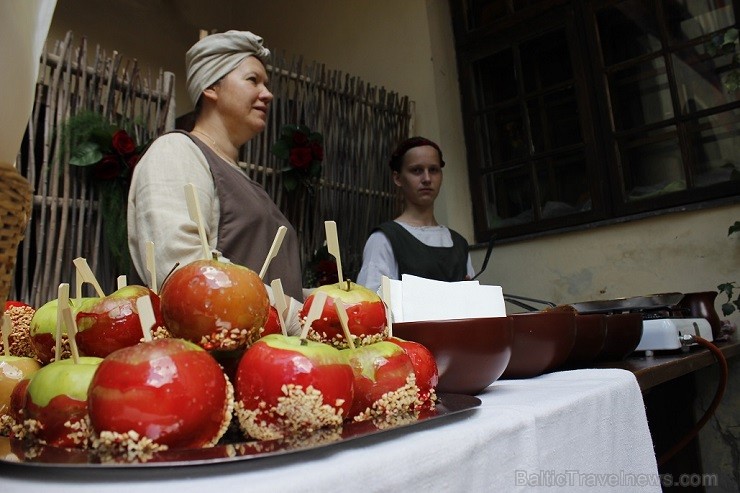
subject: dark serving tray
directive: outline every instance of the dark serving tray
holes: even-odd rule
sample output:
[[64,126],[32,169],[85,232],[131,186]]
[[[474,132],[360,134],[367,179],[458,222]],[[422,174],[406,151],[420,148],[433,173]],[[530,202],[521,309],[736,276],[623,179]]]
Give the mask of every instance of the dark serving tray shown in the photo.
[[36,445],[30,446],[20,441],[0,436],[0,458],[0,465],[26,466],[31,467],[72,469],[79,468],[90,469],[113,468],[118,469],[137,468],[177,467],[236,462],[307,451],[404,428],[412,428],[416,425],[473,409],[481,404],[480,399],[474,396],[442,393],[438,397],[436,406],[419,414],[398,419],[391,423],[370,421],[345,424],[342,429],[334,432],[323,431],[300,439],[244,442],[241,437],[225,437],[219,445],[211,448],[171,450],[156,453],[142,461],[133,461],[121,458],[113,459],[104,459],[92,451],[40,446]]

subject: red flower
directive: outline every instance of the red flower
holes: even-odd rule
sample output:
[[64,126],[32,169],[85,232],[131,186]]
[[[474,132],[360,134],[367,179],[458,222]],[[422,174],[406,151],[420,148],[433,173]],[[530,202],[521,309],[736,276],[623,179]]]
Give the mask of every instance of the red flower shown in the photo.
[[104,156],[101,160],[93,166],[93,174],[96,179],[103,180],[111,180],[120,176],[121,168],[121,163],[117,157],[109,154]]
[[311,142],[310,145],[311,150],[313,157],[314,160],[318,161],[322,161],[324,157],[324,152],[323,148],[321,144],[317,142]]
[[136,146],[133,140],[126,131],[122,130],[118,130],[113,134],[112,141],[112,145],[115,150],[120,154],[124,155],[132,153],[136,150]]
[[293,132],[292,139],[293,143],[297,146],[302,146],[307,143],[308,139],[307,135],[302,132],[298,131],[294,131],[296,132]]
[[312,153],[310,147],[298,147],[290,150],[290,159],[289,157],[290,165],[293,167],[300,170],[307,169],[310,165],[313,159]]

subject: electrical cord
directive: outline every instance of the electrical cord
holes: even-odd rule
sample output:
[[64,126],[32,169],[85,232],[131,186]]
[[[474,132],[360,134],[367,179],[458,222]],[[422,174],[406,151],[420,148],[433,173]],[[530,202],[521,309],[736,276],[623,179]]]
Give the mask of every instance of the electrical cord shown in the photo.
[[684,335],[681,342],[687,344],[696,343],[708,349],[716,359],[720,367],[720,377],[717,389],[713,400],[701,418],[697,422],[692,429],[687,432],[678,442],[665,452],[658,457],[658,466],[662,466],[696,437],[701,428],[705,425],[715,412],[723,396],[728,380],[728,367],[726,359],[720,349],[715,345],[702,337],[693,335]]

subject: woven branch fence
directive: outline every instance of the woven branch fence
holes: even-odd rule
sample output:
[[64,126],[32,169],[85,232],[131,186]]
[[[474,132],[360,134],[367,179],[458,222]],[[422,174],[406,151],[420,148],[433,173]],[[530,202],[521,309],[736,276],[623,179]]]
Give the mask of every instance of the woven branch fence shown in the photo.
[[[402,202],[393,185],[387,161],[395,145],[409,134],[413,118],[410,99],[316,63],[305,63],[300,55],[289,58],[274,52],[267,64],[274,96],[267,130],[245,145],[240,156],[245,173],[265,188],[296,228],[300,240],[302,265],[308,265],[325,242],[324,220],[336,220],[345,277],[354,279],[360,268],[364,243],[372,227],[399,214]],[[18,162],[20,171],[34,187],[33,210],[18,256],[15,280],[8,297],[38,306],[56,297],[59,283],[76,281],[73,258],[85,257],[107,294],[115,289],[117,273],[103,231],[103,219],[96,190],[83,170],[69,164],[69,153],[60,136],[65,122],[72,116],[87,110],[103,114],[112,124],[133,129],[135,141],[143,143],[175,127],[174,74],[160,69],[158,74],[142,73],[136,61],[125,60],[117,51],[109,54],[97,47],[89,54],[86,37],[73,47],[73,34],[69,33],[42,56],[35,104]],[[324,158],[321,177],[311,194],[305,187],[289,192],[284,189],[280,172],[287,164],[270,153],[283,125],[303,124],[324,135]]]
[[[289,59],[274,52],[268,62],[271,90],[274,96],[267,130],[244,146],[241,160],[251,164],[244,167],[251,178],[263,185],[297,230],[301,245],[301,259],[305,269],[325,240],[324,220],[336,220],[345,279],[355,279],[361,265],[364,243],[373,227],[400,214],[401,199],[392,181],[388,160],[395,146],[409,135],[412,122],[412,108],[408,97],[370,85],[355,77],[332,70],[317,62],[307,63],[299,56]],[[279,136],[280,128],[286,124],[303,124],[323,135],[325,156],[320,180],[312,193],[300,188],[295,192],[286,192],[279,171],[287,165],[271,154],[270,149]]]
[[23,301],[37,307],[56,297],[59,284],[65,282],[72,284],[77,280],[73,259],[84,256],[107,294],[115,289],[115,279],[120,273],[114,270],[109,248],[105,241],[97,190],[90,182],[87,172],[69,164],[69,146],[62,139],[64,125],[72,116],[88,111],[101,114],[112,124],[129,127],[139,143],[153,138],[174,126],[173,100],[174,74],[162,71],[157,74],[142,73],[136,61],[127,61],[116,51],[109,54],[97,47],[89,53],[86,37],[74,45],[72,32],[42,54],[32,115],[29,121],[25,140],[17,161],[20,172],[28,179],[34,189],[32,212],[24,240],[19,248],[14,289],[8,298]]

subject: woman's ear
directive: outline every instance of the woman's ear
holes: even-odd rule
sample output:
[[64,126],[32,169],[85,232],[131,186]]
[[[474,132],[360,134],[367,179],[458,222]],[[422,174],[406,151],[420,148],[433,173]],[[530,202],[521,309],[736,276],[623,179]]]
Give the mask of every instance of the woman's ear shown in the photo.
[[203,90],[202,97],[204,100],[207,99],[213,101],[215,101],[218,97],[216,89],[216,85],[212,85]]
[[401,187],[402,185],[400,179],[400,173],[396,171],[392,171],[392,176],[394,183],[397,187]]

